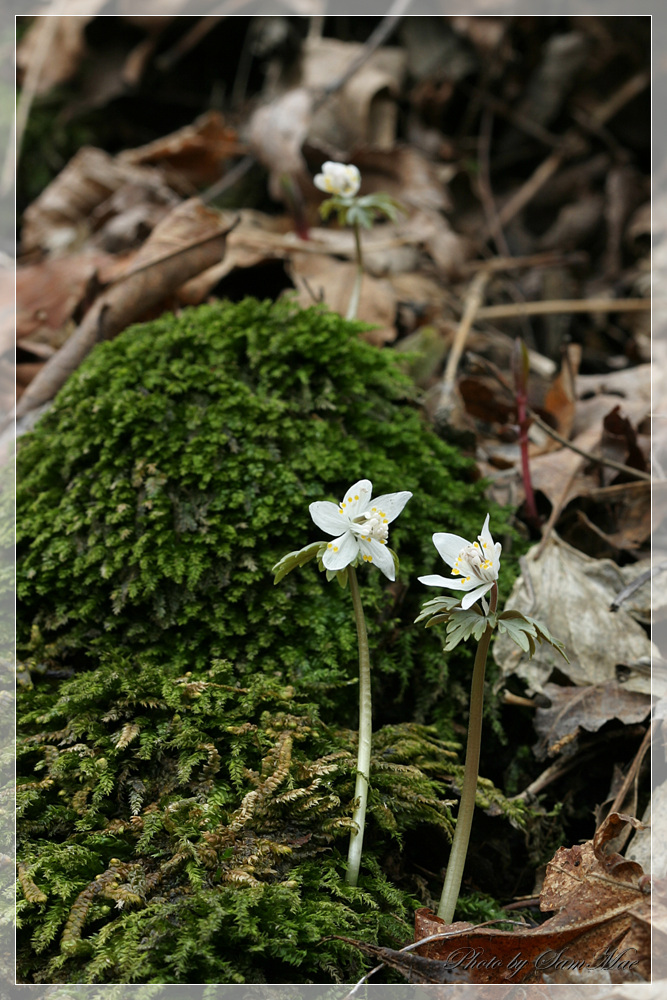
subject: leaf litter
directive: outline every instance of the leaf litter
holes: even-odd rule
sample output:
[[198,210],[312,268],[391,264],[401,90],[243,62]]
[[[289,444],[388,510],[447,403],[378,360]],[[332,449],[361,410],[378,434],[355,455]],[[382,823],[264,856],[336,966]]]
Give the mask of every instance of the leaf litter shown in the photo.
[[[318,222],[319,196],[309,180],[325,158],[340,158],[360,166],[364,193],[386,191],[406,205],[406,217],[364,234],[365,271],[359,316],[374,327],[365,336],[389,350],[409,351],[409,369],[422,390],[424,416],[471,453],[493,496],[518,507],[524,502],[514,400],[506,385],[514,336],[523,337],[530,351],[531,473],[545,521],[542,540],[529,551],[507,607],[533,614],[566,644],[569,664],[545,643],[530,662],[500,633],[493,647],[505,693],[519,687],[534,707],[535,759],[573,759],[610,727],[644,727],[650,706],[648,607],[664,614],[664,601],[646,585],[621,598],[643,574],[650,530],[647,421],[650,402],[648,354],[649,190],[645,165],[648,75],[637,17],[622,38],[612,17],[567,17],[560,33],[524,18],[450,16],[400,19],[395,35],[382,43],[299,34],[299,18],[287,17],[256,33],[254,46],[241,51],[231,100],[222,112],[201,102],[197,114],[166,129],[138,130],[119,153],[88,145],[78,150],[32,203],[23,206],[18,281],[19,415],[45,405],[99,336],[113,336],[137,319],[211,298],[238,283],[261,290],[267,268],[306,305],[319,300],[342,312],[355,268],[351,235]],[[630,982],[647,980],[649,919],[646,875],[639,865],[606,850],[620,828],[645,833],[636,817],[612,812],[585,843],[558,849],[547,867],[539,908],[553,915],[538,926],[503,931],[457,922],[457,947],[479,948],[498,957],[503,968],[445,969],[433,943],[409,955],[357,943],[374,960],[384,961],[411,982]],[[88,107],[110,108],[127,85],[140,94],[152,72],[168,73],[220,36],[226,17],[202,17],[185,34],[168,36],[175,18],[120,18],[140,33],[95,73],[76,74],[98,43],[94,13],[82,19],[61,15],[34,19],[18,51],[21,70],[40,100],[56,84],[79,82],[85,93],[71,93],[64,112],[74,117]],[[547,951],[575,956],[571,962],[536,971],[535,958]],[[435,917],[420,910],[416,937],[442,930]],[[48,32],[60,57],[39,68]],[[635,949],[640,960],[630,968],[612,956]],[[455,404],[445,413],[441,403],[447,378]],[[626,70],[603,80],[621,51]],[[250,83],[247,58],[260,75]]]

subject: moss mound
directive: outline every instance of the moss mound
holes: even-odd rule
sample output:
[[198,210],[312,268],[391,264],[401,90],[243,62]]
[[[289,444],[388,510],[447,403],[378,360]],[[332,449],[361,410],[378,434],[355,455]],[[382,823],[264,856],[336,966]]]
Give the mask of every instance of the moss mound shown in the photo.
[[[397,370],[391,355],[358,340],[359,327],[325,311],[247,300],[237,305],[206,306],[135,327],[93,352],[19,450],[18,532],[19,637],[31,675],[20,696],[21,912],[20,974],[25,981],[142,982],[348,982],[361,968],[357,951],[337,941],[313,947],[323,936],[337,934],[394,944],[409,937],[413,883],[393,886],[381,867],[396,837],[420,824],[450,830],[444,781],[458,772],[446,726],[453,706],[439,638],[412,623],[424,594],[414,577],[436,568],[431,532],[446,527],[474,536],[487,509],[465,459],[428,430],[410,399],[410,384]],[[350,482],[369,477],[378,493],[409,489],[415,495],[392,528],[391,543],[401,558],[400,579],[392,586],[376,571],[359,573],[373,651],[377,735],[365,866],[358,890],[342,882],[354,778],[356,707],[356,638],[347,594],[309,565],[273,588],[270,568],[282,555],[320,537],[307,512],[312,499],[338,499]],[[398,720],[429,718],[438,728]]]

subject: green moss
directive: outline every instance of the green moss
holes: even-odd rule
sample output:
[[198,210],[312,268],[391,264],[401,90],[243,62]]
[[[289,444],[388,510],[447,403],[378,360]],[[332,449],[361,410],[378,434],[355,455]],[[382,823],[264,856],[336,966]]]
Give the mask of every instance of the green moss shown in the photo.
[[[340,933],[394,945],[408,936],[414,883],[406,873],[399,888],[389,883],[381,860],[407,829],[428,825],[449,835],[448,786],[458,775],[449,719],[461,708],[451,691],[467,691],[468,660],[445,660],[436,631],[412,625],[424,593],[415,576],[437,569],[431,532],[448,528],[469,537],[478,531],[488,507],[466,459],[427,428],[392,357],[357,338],[361,327],[321,310],[249,300],[189,310],[136,327],[93,351],[19,450],[18,534],[19,641],[33,678],[20,693],[21,974],[27,981],[100,982],[347,981],[361,969],[359,954],[337,942],[314,946],[324,936]],[[373,656],[376,732],[365,867],[358,891],[341,881],[354,781],[356,706],[356,639],[348,595],[309,564],[273,588],[270,568],[282,555],[320,537],[307,512],[311,500],[340,497],[348,484],[369,477],[378,493],[407,489],[415,495],[392,528],[391,543],[401,558],[401,576],[392,586],[373,569],[360,575]],[[499,804],[514,823],[521,819],[497,790],[480,786],[483,799]],[[494,534],[504,527],[503,513],[493,510]]]

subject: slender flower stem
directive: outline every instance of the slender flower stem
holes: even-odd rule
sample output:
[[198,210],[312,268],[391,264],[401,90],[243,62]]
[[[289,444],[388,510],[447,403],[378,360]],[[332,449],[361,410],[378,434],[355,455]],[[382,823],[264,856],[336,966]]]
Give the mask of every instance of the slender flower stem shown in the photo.
[[352,320],[356,318],[357,311],[359,303],[363,273],[363,260],[360,236],[359,223],[353,223],[353,229],[355,241],[357,265],[357,271],[355,281],[350,299],[346,316],[346,320]]
[[346,883],[356,887],[361,859],[369,783],[372,730],[372,714],[370,660],[366,627],[355,568],[348,566],[348,577],[353,603],[358,640],[359,656],[359,728],[357,770],[353,819],[356,827],[351,834],[348,856],[348,866],[346,874]]
[[[485,667],[491,637],[493,629],[488,625],[479,643],[474,663],[471,691],[468,737],[462,792],[451,851],[438,912],[438,916],[448,923],[452,923],[460,889],[467,852],[475,805],[481,741]],[[494,583],[490,596],[490,611],[495,612],[497,605],[497,584]]]

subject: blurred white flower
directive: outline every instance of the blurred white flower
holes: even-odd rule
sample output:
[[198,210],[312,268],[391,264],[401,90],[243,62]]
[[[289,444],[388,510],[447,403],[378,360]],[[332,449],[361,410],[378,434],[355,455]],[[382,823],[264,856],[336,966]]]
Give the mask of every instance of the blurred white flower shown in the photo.
[[357,167],[351,164],[344,164],[331,161],[327,161],[322,166],[322,172],[314,176],[314,184],[318,189],[331,195],[348,198],[356,195],[360,187],[361,179],[360,173]]
[[359,555],[364,561],[375,564],[391,581],[395,579],[394,559],[387,547],[388,533],[388,524],[396,518],[413,494],[407,491],[385,495],[372,500],[372,483],[367,480],[361,480],[350,487],[339,505],[329,501],[318,501],[310,504],[309,509],[312,519],[319,528],[336,537],[329,543],[323,558],[325,568],[332,571],[340,570],[354,562]]
[[452,578],[435,575],[419,577],[419,581],[425,585],[443,587],[450,589],[467,591],[461,602],[462,608],[467,609],[491,589],[499,575],[501,546],[499,542],[494,542],[488,527],[490,514],[487,514],[481,533],[474,544],[457,535],[443,532],[433,534],[433,541],[438,553],[452,570]]

